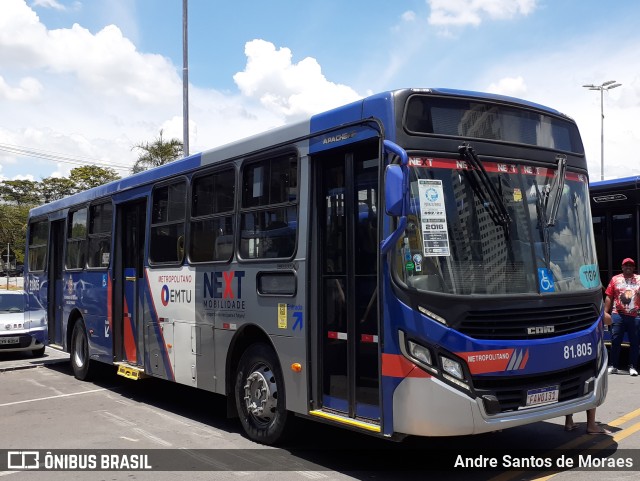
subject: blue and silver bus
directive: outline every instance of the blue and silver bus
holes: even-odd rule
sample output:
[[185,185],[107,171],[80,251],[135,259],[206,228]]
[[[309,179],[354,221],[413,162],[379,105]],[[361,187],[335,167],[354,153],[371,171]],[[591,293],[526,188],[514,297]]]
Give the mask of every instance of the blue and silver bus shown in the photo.
[[216,148],[32,209],[28,223],[26,287],[47,307],[50,346],[69,352],[75,377],[89,380],[97,363],[113,364],[123,376],[135,379],[151,376],[225,395],[250,439],[269,444],[277,442],[295,417],[313,419],[390,439],[402,439],[405,435],[440,436],[482,433],[535,422],[599,406],[605,399],[607,355],[603,345],[602,298],[589,200],[587,164],[575,121],[555,110],[511,97],[445,89],[405,89],[378,94],[266,133]]

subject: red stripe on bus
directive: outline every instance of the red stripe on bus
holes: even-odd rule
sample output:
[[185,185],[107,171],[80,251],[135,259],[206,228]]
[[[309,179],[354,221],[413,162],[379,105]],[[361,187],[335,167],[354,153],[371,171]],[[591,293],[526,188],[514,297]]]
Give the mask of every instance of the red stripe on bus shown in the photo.
[[124,306],[124,317],[123,321],[124,327],[124,343],[126,358],[126,360],[137,364],[137,352],[135,340],[133,331],[132,322],[132,318],[128,314],[128,307],[125,299]]
[[347,340],[347,333],[331,331],[327,331],[327,337],[331,339],[334,339]]
[[[533,175],[551,178],[555,176],[556,172],[555,168],[538,167],[498,162],[483,162],[482,164],[487,172],[496,173],[501,172],[511,174],[521,173],[525,175]],[[467,161],[458,159],[451,159],[424,157],[411,157],[409,160],[409,166],[415,167],[456,170],[475,170]],[[566,180],[587,183],[587,178],[582,174],[571,172],[567,172],[565,175]]]
[[407,378],[405,377],[420,378],[429,378],[432,376],[415,365],[403,356],[398,354],[382,354],[382,375],[388,377]]

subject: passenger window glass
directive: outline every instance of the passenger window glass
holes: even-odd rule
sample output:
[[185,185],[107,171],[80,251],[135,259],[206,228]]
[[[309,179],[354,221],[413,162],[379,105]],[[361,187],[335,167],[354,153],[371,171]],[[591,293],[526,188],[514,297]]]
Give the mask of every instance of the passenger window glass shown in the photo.
[[87,209],[83,208],[75,211],[70,214],[67,236],[66,256],[65,264],[68,269],[83,269],[86,263],[87,225]]
[[149,251],[149,262],[153,264],[167,263],[180,264],[184,257],[184,228],[186,197],[186,182],[181,182],[154,189],[152,203],[152,220],[150,232]]
[[247,164],[243,171],[242,208],[240,242],[240,254],[242,258],[248,259],[271,258],[291,258],[295,252],[297,228],[297,156],[284,156]]
[[28,266],[30,272],[43,271],[46,264],[46,257],[49,231],[48,222],[46,221],[35,222],[30,225],[29,246]]
[[89,224],[88,267],[95,268],[103,268],[108,267],[110,261],[111,243],[112,215],[112,203],[104,203],[97,205],[91,206],[89,214]]
[[230,169],[194,178],[192,190],[189,257],[191,262],[229,261],[233,253],[233,216],[235,189],[235,173],[234,169]]

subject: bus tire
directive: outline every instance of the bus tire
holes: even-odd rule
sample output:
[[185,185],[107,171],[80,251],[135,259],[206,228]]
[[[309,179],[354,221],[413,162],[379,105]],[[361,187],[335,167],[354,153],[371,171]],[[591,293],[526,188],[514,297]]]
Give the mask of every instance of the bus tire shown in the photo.
[[273,349],[264,343],[258,343],[252,345],[245,351],[240,359],[236,373],[235,386],[235,396],[237,411],[242,425],[248,437],[254,441],[269,445],[277,443],[282,438],[291,417],[286,409],[284,381],[281,368]]
[[85,326],[83,320],[81,318],[75,323],[71,340],[70,359],[74,374],[77,379],[86,381],[90,379],[92,374],[91,363],[89,355],[89,346]]

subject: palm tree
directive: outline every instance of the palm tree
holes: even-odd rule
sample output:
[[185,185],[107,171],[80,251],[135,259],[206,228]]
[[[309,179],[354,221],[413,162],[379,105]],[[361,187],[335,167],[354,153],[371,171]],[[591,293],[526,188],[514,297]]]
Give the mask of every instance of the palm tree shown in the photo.
[[138,144],[133,147],[143,151],[134,164],[131,171],[133,174],[174,161],[182,156],[183,152],[183,143],[175,137],[168,141],[163,140],[163,130],[161,129],[158,137],[151,143],[147,142],[143,144]]

